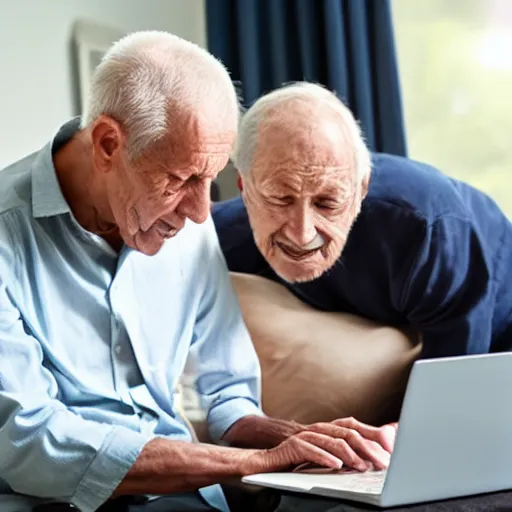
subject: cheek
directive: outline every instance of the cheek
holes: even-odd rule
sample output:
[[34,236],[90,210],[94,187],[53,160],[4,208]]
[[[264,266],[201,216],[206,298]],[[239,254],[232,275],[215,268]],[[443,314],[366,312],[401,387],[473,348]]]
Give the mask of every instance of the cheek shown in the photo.
[[145,186],[141,185],[139,192],[134,203],[138,211],[143,214],[153,217],[162,215],[170,211],[174,211],[184,195],[183,190],[177,188],[173,190],[166,189],[170,192],[170,195],[164,195],[165,187],[153,184],[145,184]]
[[114,215],[118,222],[124,219],[131,223],[130,212],[136,202],[132,185],[124,176],[112,174],[113,175],[109,180],[106,187],[110,205]]
[[123,210],[126,216],[129,231],[133,232],[141,230],[145,232],[149,231],[156,221],[167,212],[170,210],[170,205],[176,198],[164,198],[161,194],[157,194],[152,191],[144,190],[139,189],[138,193],[132,193],[122,205]]
[[320,219],[317,225],[331,240],[336,246],[340,246],[345,243],[353,221],[352,215],[342,214],[327,218],[323,217]]
[[247,194],[244,198],[244,200],[250,223],[253,231],[264,231],[266,226],[269,224],[269,219],[268,212],[265,207],[262,201],[255,197],[251,194]]
[[260,205],[254,209],[251,216],[254,220],[253,225],[253,229],[257,232],[256,234],[260,237],[268,237],[279,231],[285,222],[286,218],[285,214],[274,209],[266,207],[265,205]]
[[138,176],[136,172],[126,172],[117,179],[115,183],[113,183],[112,191],[115,196],[118,208],[119,208],[128,212],[144,201],[143,201],[148,192],[148,184]]
[[282,225],[280,218],[274,211],[261,202],[251,201],[246,201],[246,206],[249,216],[250,225],[252,230],[253,237],[260,251],[268,258],[272,258],[272,243],[273,235],[278,232]]

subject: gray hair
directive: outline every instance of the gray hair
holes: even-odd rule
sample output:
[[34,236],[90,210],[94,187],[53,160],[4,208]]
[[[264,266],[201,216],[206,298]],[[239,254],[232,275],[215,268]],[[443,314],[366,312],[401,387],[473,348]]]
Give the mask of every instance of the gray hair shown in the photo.
[[352,113],[336,95],[320,85],[304,82],[298,82],[275,90],[261,97],[250,107],[242,118],[239,127],[238,138],[232,156],[232,161],[239,172],[243,175],[248,173],[251,167],[253,157],[258,141],[258,135],[268,113],[277,106],[292,102],[297,99],[304,99],[309,102],[326,105],[339,115],[340,122],[348,129],[355,147],[358,177],[361,181],[371,172],[371,156],[365,142],[359,125]]
[[238,99],[227,70],[214,56],[198,46],[169,33],[157,31],[144,31],[130,34],[116,42],[105,55],[93,75],[91,86],[91,94],[82,119],[82,128],[89,126],[99,116],[104,114],[118,121],[126,131],[128,140],[127,145],[129,157],[134,160],[169,131],[173,108],[188,108],[205,116],[217,126],[236,133],[239,113]]

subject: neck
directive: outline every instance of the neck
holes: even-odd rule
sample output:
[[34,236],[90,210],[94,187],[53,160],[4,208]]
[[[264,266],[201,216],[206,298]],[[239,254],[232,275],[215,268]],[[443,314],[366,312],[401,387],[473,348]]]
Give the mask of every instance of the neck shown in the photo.
[[92,160],[92,148],[87,130],[81,130],[64,146],[58,150],[53,159],[57,177],[63,194],[77,222],[86,230],[103,237],[110,243],[113,235],[120,236],[113,219],[105,189],[99,176],[95,171]]

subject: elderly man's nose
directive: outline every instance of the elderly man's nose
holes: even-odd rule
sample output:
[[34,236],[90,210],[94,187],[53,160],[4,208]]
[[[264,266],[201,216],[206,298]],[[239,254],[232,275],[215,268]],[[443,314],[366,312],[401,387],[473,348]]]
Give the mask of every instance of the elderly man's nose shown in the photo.
[[287,237],[296,245],[300,247],[306,245],[314,239],[316,235],[316,229],[311,215],[306,211],[297,211],[290,219],[287,225]]
[[189,191],[183,198],[180,204],[179,213],[198,224],[205,222],[210,212],[210,186],[205,184],[197,187],[194,189]]
[[193,210],[189,217],[193,222],[199,224],[204,223],[207,219],[210,212],[210,201],[208,197],[208,200],[204,201],[199,208]]

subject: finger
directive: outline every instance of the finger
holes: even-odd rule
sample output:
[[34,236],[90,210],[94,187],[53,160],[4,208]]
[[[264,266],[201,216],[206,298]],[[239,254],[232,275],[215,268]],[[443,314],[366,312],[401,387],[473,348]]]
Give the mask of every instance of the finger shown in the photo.
[[296,435],[302,440],[321,449],[326,452],[328,452],[338,458],[346,465],[361,471],[366,471],[369,467],[369,466],[344,439],[335,438],[330,436],[308,431],[306,431]]
[[[363,459],[370,462],[378,469],[383,469],[388,467],[390,459],[389,453],[392,448],[392,444],[390,440],[385,438],[386,430],[394,431],[393,427],[380,428],[374,427],[369,428],[376,430],[382,430],[382,432],[377,432],[374,437],[383,442],[378,442],[367,438],[354,429],[343,427],[330,423],[319,423],[308,426],[309,431],[315,432],[337,438],[344,439],[353,450]],[[353,421],[343,420],[344,425],[350,424],[354,425]]]
[[[374,434],[376,441],[370,439],[368,444],[364,444],[362,440],[367,438],[361,434],[356,430],[344,427],[331,423],[319,423],[308,426],[308,430],[314,432],[346,440],[353,449],[365,459],[370,461],[380,468],[386,467],[389,463],[389,454],[392,450],[394,437],[390,434],[392,427],[386,427],[391,429],[389,432],[381,426],[382,432]],[[378,430],[380,430],[376,427],[369,427]]]
[[343,462],[340,458],[316,445],[305,440],[299,438],[294,441],[294,448],[298,453],[298,460],[293,461],[297,464],[300,464],[305,462],[317,464],[328,468],[339,469],[343,466]]
[[[363,423],[352,417],[348,417],[335,420],[331,423],[338,426],[358,431],[362,435],[368,438],[371,438],[371,436],[375,436],[379,429],[380,428],[367,424]],[[365,433],[369,435],[367,437]]]
[[365,438],[355,430],[350,430],[345,439],[352,449],[365,460],[371,462],[376,469],[384,469],[389,466],[390,458],[390,454],[378,443]]
[[339,438],[344,439],[349,429],[345,427],[332,423],[322,423],[317,423],[307,426],[307,431],[313,432],[330,436],[335,438]]
[[[335,438],[339,438],[347,440],[347,436],[356,431],[361,436],[368,438],[356,430],[333,423],[317,423],[307,426],[308,430],[330,436]],[[388,451],[387,448],[390,444],[390,440],[384,437],[386,433],[383,429],[383,432],[372,432],[370,440],[373,442],[378,442],[382,449]],[[338,420],[344,422],[347,426],[350,422],[343,420]],[[367,426],[371,429],[379,430],[377,429],[379,428]],[[380,441],[383,440],[385,445],[384,447]],[[368,434],[368,431],[361,429],[362,430]],[[388,438],[393,437],[389,435]]]
[[384,449],[390,453],[392,452],[394,444],[394,436],[391,430],[387,428],[368,425],[350,417],[336,420],[332,423],[337,426],[357,431],[360,434],[365,438],[379,443]]
[[393,451],[396,438],[397,430],[398,426],[399,425],[396,423],[385,425],[379,430],[381,430],[380,437],[381,435],[380,443],[383,448],[390,453]]

